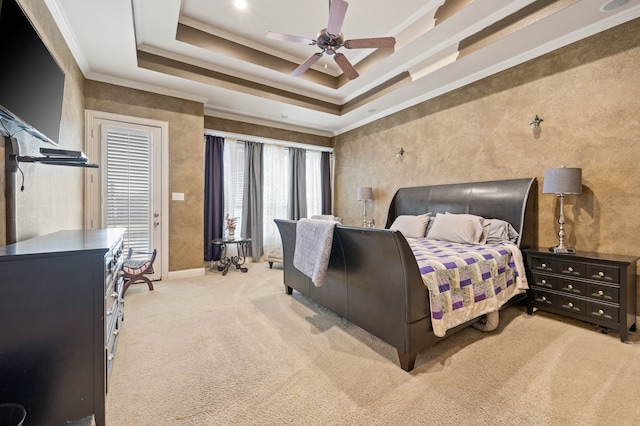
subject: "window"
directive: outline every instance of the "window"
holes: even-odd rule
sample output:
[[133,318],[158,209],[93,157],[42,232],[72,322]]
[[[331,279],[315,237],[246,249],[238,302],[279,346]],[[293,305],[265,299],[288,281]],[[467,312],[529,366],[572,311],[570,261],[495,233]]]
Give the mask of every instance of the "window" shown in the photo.
[[[243,197],[244,175],[244,156],[245,148],[244,144],[232,138],[225,138],[223,155],[224,167],[224,214],[236,219],[236,230],[242,230],[242,209]],[[226,228],[223,233],[226,237]]]
[[[288,196],[291,185],[289,181],[288,164],[289,150],[286,146],[274,143],[265,143],[263,151],[263,250],[265,255],[269,255],[281,247],[280,235],[274,222],[275,218],[287,218],[287,210]],[[237,229],[242,229],[243,190],[244,182],[244,166],[245,146],[243,142],[231,137],[225,137],[223,158],[224,164],[224,214],[237,218]],[[307,208],[308,216],[322,214],[321,158],[323,154],[319,151],[307,150],[306,155],[306,178]]]

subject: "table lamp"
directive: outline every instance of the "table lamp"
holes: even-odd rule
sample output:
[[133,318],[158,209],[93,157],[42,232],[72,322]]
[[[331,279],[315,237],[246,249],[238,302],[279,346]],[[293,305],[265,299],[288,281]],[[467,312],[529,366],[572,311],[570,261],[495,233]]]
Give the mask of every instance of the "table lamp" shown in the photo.
[[357,200],[363,201],[363,226],[368,228],[368,224],[366,212],[366,204],[368,200],[373,200],[373,192],[372,187],[358,187]]
[[547,169],[545,173],[542,193],[552,193],[559,197],[560,201],[560,211],[558,220],[559,226],[559,244],[555,247],[550,248],[549,250],[556,253],[575,253],[574,249],[566,247],[564,243],[564,238],[565,234],[564,229],[564,195],[575,194],[580,194],[582,187],[582,172],[580,168],[570,168],[562,167],[558,168]]

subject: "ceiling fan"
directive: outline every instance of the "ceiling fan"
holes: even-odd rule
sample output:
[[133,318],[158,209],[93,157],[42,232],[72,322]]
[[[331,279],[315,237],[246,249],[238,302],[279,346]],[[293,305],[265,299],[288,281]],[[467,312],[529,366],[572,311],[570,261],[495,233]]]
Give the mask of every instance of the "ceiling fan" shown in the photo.
[[343,34],[340,32],[345,16],[348,4],[345,0],[329,0],[329,16],[327,28],[321,30],[316,36],[315,40],[308,38],[272,32],[267,32],[266,37],[275,40],[288,41],[318,46],[322,51],[312,55],[296,68],[290,75],[298,77],[306,71],[325,54],[333,56],[335,61],[344,73],[350,79],[356,79],[359,75],[357,71],[345,56],[337,51],[341,47],[348,49],[371,48],[392,48],[395,44],[395,37],[390,37],[368,38],[362,39],[344,40]]

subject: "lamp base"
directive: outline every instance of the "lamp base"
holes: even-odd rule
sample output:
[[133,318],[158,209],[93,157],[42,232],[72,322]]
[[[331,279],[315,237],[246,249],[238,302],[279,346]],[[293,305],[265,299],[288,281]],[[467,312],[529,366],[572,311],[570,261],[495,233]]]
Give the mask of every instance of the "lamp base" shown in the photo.
[[551,247],[550,246],[549,251],[555,253],[570,254],[574,254],[576,253],[575,249],[571,248],[562,247]]

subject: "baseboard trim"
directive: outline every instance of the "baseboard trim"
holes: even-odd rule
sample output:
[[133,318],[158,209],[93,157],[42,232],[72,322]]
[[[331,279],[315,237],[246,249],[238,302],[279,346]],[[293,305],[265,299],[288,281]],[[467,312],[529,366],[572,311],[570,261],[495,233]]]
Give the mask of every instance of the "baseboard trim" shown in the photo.
[[201,276],[205,275],[205,268],[197,268],[195,269],[175,271],[169,271],[167,279],[169,280],[176,279],[180,279],[194,277]]

